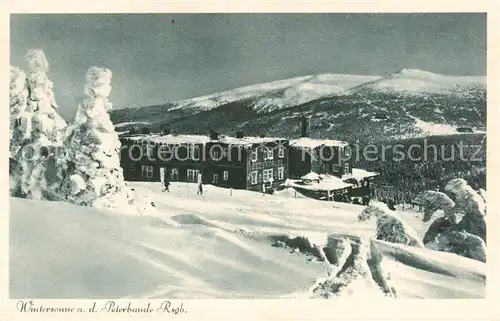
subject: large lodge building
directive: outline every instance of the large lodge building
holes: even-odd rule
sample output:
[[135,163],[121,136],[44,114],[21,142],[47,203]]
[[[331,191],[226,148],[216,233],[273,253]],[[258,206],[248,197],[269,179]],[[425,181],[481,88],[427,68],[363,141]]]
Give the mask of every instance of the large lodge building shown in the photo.
[[[241,189],[264,192],[288,185],[308,196],[320,199],[342,200],[346,197],[357,197],[370,196],[371,192],[369,184],[377,174],[353,168],[353,157],[347,157],[349,143],[333,140],[321,140],[309,138],[309,119],[303,118],[302,123],[301,138],[291,139],[264,137],[245,137],[242,132],[237,132],[234,137],[221,135],[213,131],[208,135],[183,135],[161,134],[121,135],[120,140],[122,145],[120,159],[126,181],[160,181],[160,168],[163,168],[170,181],[197,182],[200,173],[203,183],[226,188]],[[318,175],[317,179],[307,179],[311,174]]]

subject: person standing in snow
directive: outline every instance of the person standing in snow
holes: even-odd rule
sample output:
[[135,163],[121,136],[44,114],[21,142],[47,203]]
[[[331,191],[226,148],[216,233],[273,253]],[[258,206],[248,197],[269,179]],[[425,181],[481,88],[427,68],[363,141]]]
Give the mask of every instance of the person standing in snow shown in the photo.
[[164,177],[164,187],[165,191],[169,192],[169,188],[170,184],[168,175],[165,170]]
[[198,188],[197,195],[201,195],[203,194],[202,179],[202,175],[203,174],[199,173],[197,178]]
[[160,168],[160,178],[161,188],[161,192],[162,194],[165,190],[165,179],[164,181],[165,173],[165,168],[161,167]]
[[168,177],[168,175],[166,169],[162,167],[161,169],[160,167],[160,176],[162,188],[162,193],[166,191],[169,192],[169,187],[170,183]]
[[269,191],[272,192],[273,188],[273,184],[274,180],[273,177],[270,177],[268,181],[269,183]]

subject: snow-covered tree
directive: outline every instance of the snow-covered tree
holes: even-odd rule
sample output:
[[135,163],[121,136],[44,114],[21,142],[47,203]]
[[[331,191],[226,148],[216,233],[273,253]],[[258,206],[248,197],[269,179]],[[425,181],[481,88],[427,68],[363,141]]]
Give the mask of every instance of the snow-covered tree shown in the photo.
[[[65,135],[66,156],[61,165],[65,168],[65,176],[61,191],[69,202],[80,205],[116,209],[124,211],[137,213],[147,207],[142,201],[141,205],[134,205],[134,195],[124,180],[119,158],[120,142],[109,116],[108,111],[113,107],[108,97],[111,91],[111,84],[112,72],[105,68],[91,67],[86,74],[86,84],[84,90],[85,98],[79,105],[74,122],[70,124]],[[137,210],[136,206],[143,207]]]
[[423,241],[426,247],[436,250],[454,253],[481,261],[485,261],[486,231],[486,204],[485,199],[462,179],[453,179],[446,185],[445,190],[456,205],[445,210],[445,216],[433,222],[424,237]]
[[26,126],[31,123],[31,119],[32,115],[27,113],[28,90],[27,86],[26,73],[17,67],[10,66],[10,82],[9,86],[10,92],[9,98],[10,102],[10,115],[9,119],[10,127],[9,162],[10,188],[10,195],[17,195],[20,187],[21,171],[19,164],[20,151],[23,144],[24,140],[30,137],[30,129]]
[[454,179],[449,181],[444,190],[455,200],[454,212],[460,212],[464,214],[472,214],[482,216],[486,215],[486,204],[482,196],[470,186],[468,184],[464,179]]
[[[11,142],[11,152],[15,153],[13,159],[17,164],[10,182],[18,183],[19,188],[11,192],[16,195],[22,195],[32,199],[52,199],[57,198],[55,194],[58,186],[56,162],[57,152],[62,144],[62,136],[67,124],[57,112],[58,107],[55,101],[53,90],[53,84],[47,76],[49,69],[49,64],[42,50],[36,49],[28,51],[25,57],[28,63],[28,72],[25,82],[25,88],[22,84],[23,73],[19,69],[11,68],[11,116],[14,121]],[[28,92],[25,106],[23,100]]]
[[[24,139],[30,137],[30,130],[22,125],[26,125],[28,93],[26,75],[24,71],[17,67],[10,66],[10,87],[9,85],[10,93],[9,97],[10,103],[10,156],[15,159]],[[29,115],[30,121],[32,115]]]
[[442,210],[445,214],[449,212],[455,205],[452,199],[447,195],[441,192],[429,190],[418,194],[414,201],[415,202],[424,206],[424,222],[431,220],[434,215],[438,210]]

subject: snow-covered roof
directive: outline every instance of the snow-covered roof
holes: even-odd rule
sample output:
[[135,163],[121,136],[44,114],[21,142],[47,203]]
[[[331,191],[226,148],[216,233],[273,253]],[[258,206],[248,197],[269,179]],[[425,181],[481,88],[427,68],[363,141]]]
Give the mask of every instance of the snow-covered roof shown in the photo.
[[243,145],[262,144],[270,142],[281,141],[285,141],[288,140],[284,138],[268,137],[253,137],[249,136],[247,137],[239,138],[228,136],[219,136],[219,139],[212,142],[217,142],[234,145]]
[[314,172],[309,172],[311,173],[306,174],[301,177],[302,180],[318,180],[320,179],[320,175]]
[[136,125],[147,125],[152,123],[144,121],[140,121],[138,122],[127,122],[119,123],[113,126],[116,128],[119,128],[127,126]]
[[375,172],[371,172],[363,169],[356,168],[352,168],[352,174],[346,175],[345,175],[341,178],[346,179],[353,178],[357,180],[358,181],[371,177],[378,176],[379,174]]
[[236,138],[236,137],[220,135],[218,140],[211,140],[209,136],[203,135],[171,135],[147,134],[129,137],[130,140],[139,141],[146,141],[157,144],[205,144],[209,142],[226,144],[233,145],[245,145],[262,144],[264,143],[285,140],[287,140],[283,138],[263,137],[250,137]]
[[140,135],[127,138],[134,141],[146,141],[151,143],[160,144],[204,144],[211,140],[209,137],[205,135],[159,135],[154,134],[152,135]]
[[353,185],[344,182],[340,179],[335,177],[329,177],[328,179],[324,179],[317,183],[313,183],[309,185],[300,184],[301,180],[288,180],[286,185],[303,189],[321,191],[334,190],[338,190],[346,188],[353,187]]
[[337,146],[341,147],[349,145],[347,144],[349,143],[342,141],[338,140],[324,139],[315,139],[311,138],[303,137],[304,138],[294,139],[290,141],[290,147],[294,146],[302,148],[314,148],[319,147],[324,145],[327,146]]

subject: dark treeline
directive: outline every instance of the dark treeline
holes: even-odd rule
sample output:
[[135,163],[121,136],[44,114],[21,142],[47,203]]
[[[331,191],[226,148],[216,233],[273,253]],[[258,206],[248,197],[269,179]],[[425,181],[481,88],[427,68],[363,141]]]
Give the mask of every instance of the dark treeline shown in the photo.
[[[442,191],[449,180],[456,178],[463,178],[475,189],[481,188],[486,189],[486,136],[482,134],[468,134],[464,135],[437,136],[409,139],[402,141],[390,140],[373,145],[378,149],[378,160],[373,160],[374,155],[369,153],[368,157],[361,151],[355,166],[380,173],[376,183],[375,198],[385,200],[391,200],[395,203],[410,203],[418,193],[427,190],[437,190]],[[383,146],[396,146],[400,146],[397,150],[406,152],[403,160],[401,155],[386,147],[385,158],[381,157]],[[366,146],[359,146],[359,150],[363,151]],[[460,144],[463,148],[460,154]]]

